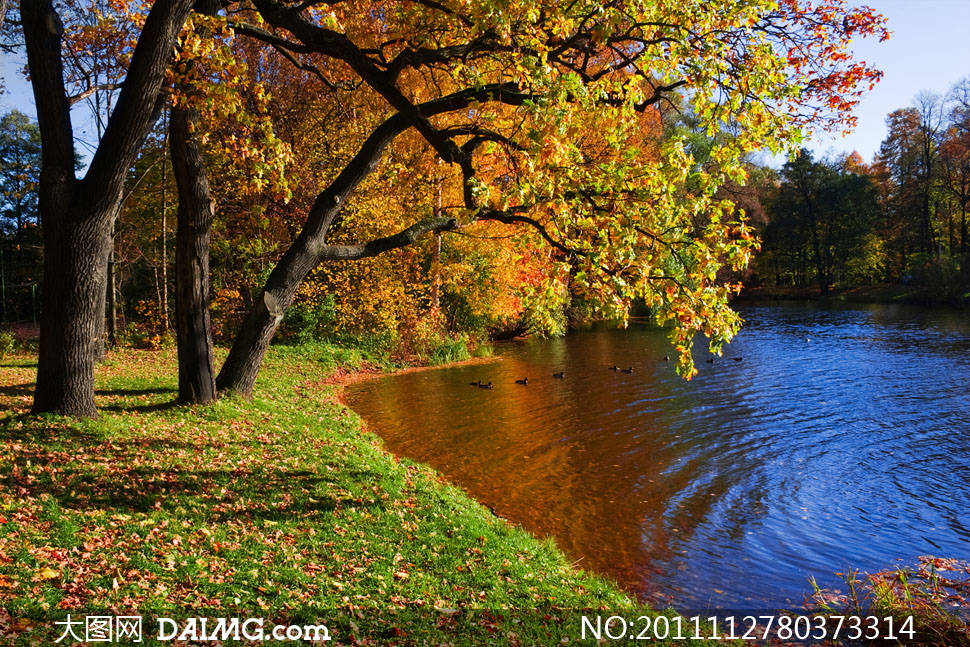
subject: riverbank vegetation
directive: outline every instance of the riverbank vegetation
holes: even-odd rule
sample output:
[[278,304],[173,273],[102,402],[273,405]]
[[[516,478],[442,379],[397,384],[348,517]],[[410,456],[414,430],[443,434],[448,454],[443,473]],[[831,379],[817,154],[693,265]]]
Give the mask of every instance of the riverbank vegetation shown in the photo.
[[912,631],[910,642],[917,645],[945,647],[970,645],[970,625],[965,613],[970,592],[970,562],[921,555],[915,567],[904,567],[865,575],[853,569],[840,574],[845,587],[842,591],[822,590],[813,580],[814,592],[808,606],[811,610],[832,614],[851,614],[864,617],[893,618],[897,628],[909,621]]
[[[35,360],[28,356],[7,357],[0,368],[0,453],[0,595],[6,616],[0,627],[26,644],[38,644],[52,629],[50,619],[74,610],[111,609],[185,613],[190,609],[220,609],[219,615],[249,615],[326,622],[343,613],[335,643],[380,644],[395,631],[428,632],[437,644],[528,644],[528,636],[577,635],[578,622],[567,622],[557,609],[607,609],[634,612],[637,605],[608,582],[577,570],[550,541],[540,541],[496,517],[426,467],[399,460],[383,451],[379,439],[363,429],[359,418],[334,400],[338,387],[329,380],[338,363],[347,369],[367,360],[361,354],[326,345],[273,349],[254,401],[225,400],[199,408],[176,406],[175,356],[172,351],[129,351],[114,354],[98,368],[97,393],[102,414],[97,421],[28,416]],[[503,620],[475,610],[542,609],[547,611]],[[400,609],[401,621],[378,612]]]

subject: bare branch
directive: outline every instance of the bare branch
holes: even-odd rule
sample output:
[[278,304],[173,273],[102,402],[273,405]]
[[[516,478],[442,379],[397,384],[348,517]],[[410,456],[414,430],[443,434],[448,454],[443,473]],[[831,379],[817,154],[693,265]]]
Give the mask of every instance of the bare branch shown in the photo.
[[319,253],[319,261],[348,260],[357,260],[378,255],[387,251],[411,245],[424,235],[431,232],[438,232],[454,230],[458,228],[458,221],[453,218],[438,218],[421,221],[396,234],[356,245],[327,245]]
[[477,216],[477,220],[485,221],[487,220],[501,222],[507,224],[524,224],[528,225],[534,229],[554,248],[568,255],[586,256],[586,253],[569,247],[562,242],[552,237],[545,226],[537,220],[514,212],[525,209],[521,207],[513,210],[488,210],[484,211]]
[[120,83],[105,83],[91,86],[79,94],[68,97],[69,104],[73,106],[75,104],[83,100],[100,91],[114,91],[120,89],[123,85]]

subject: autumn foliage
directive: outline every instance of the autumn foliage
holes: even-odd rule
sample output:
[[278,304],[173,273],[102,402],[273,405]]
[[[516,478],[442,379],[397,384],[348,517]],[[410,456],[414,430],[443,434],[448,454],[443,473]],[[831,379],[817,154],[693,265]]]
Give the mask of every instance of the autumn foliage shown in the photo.
[[[705,334],[715,352],[738,331],[739,319],[726,303],[739,286],[726,277],[746,267],[759,243],[743,213],[720,187],[747,181],[746,156],[757,150],[795,151],[808,129],[844,130],[853,126],[852,106],[881,73],[848,54],[851,38],[887,36],[881,15],[839,0],[810,3],[797,0],[684,4],[674,0],[651,2],[444,1],[295,3],[270,0],[231,2],[181,18],[185,0],[135,3],[75,0],[66,14],[65,50],[73,62],[66,80],[76,98],[103,97],[107,115],[124,100],[140,51],[157,45],[156,24],[180,29],[157,107],[189,107],[200,115],[192,135],[203,146],[216,215],[213,231],[213,296],[218,328],[233,346],[217,381],[219,388],[250,394],[264,351],[280,325],[294,324],[293,304],[329,334],[386,333],[406,339],[418,321],[442,334],[507,329],[561,331],[564,310],[578,302],[595,316],[625,320],[634,305],[648,310],[671,330],[682,376],[694,374],[691,349],[696,332]],[[703,160],[687,141],[695,135],[709,139]],[[139,191],[139,177],[129,177],[131,197]]]

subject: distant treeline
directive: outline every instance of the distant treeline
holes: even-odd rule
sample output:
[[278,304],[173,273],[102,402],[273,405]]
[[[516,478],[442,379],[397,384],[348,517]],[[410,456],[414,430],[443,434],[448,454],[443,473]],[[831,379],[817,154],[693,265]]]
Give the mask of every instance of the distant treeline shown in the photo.
[[835,288],[850,288],[883,283],[907,284],[919,289],[925,297],[942,301],[962,300],[970,288],[970,243],[967,212],[970,199],[970,80],[964,80],[945,97],[921,93],[913,107],[893,111],[887,118],[888,133],[872,163],[866,165],[857,153],[837,159],[817,160],[807,151],[785,165],[777,176],[763,178],[760,194],[763,208],[759,224],[764,245],[745,284],[803,288],[813,286],[824,294]]
[[[750,164],[747,187],[728,182],[718,193],[744,209],[762,240],[762,248],[742,278],[745,285],[832,291],[886,283],[911,286],[926,298],[939,301],[963,300],[970,289],[970,242],[967,211],[970,198],[970,78],[957,85],[946,97],[921,93],[913,107],[897,110],[887,116],[888,134],[870,165],[857,154],[819,160],[806,150],[778,170]],[[569,318],[582,318],[590,312],[582,298],[557,293],[549,298],[561,303],[543,318],[522,305],[523,295],[548,292],[542,268],[551,262],[547,254],[521,252],[501,240],[453,239],[442,244],[440,235],[414,246],[412,251],[347,266],[338,273],[320,269],[305,285],[279,331],[281,338],[299,341],[343,335],[419,352],[439,343],[441,330],[481,337],[561,331]],[[132,173],[115,234],[109,288],[116,298],[109,300],[109,330],[123,342],[166,344],[173,314],[174,219],[177,201],[164,128],[160,122]],[[3,323],[37,320],[44,258],[37,199],[40,171],[40,136],[36,123],[15,110],[0,119],[0,315]],[[296,215],[286,215],[270,202],[232,192],[231,164],[226,179],[215,173],[213,181],[226,215],[217,218],[212,251],[213,300],[211,306],[216,337],[230,338],[254,293],[294,232]],[[684,119],[664,126],[663,138],[687,134],[688,149],[702,164],[710,139]],[[378,212],[389,195],[385,191],[368,199]],[[441,315],[433,326],[426,315],[429,309]],[[410,189],[402,184],[402,204]],[[356,227],[350,217],[340,227]]]

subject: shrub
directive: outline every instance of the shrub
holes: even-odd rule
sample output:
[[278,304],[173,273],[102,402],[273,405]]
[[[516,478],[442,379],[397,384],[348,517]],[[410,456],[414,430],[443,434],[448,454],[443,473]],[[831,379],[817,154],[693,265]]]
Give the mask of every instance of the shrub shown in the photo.
[[5,357],[15,352],[19,349],[19,343],[17,339],[10,331],[4,330],[0,330],[0,357]]
[[328,295],[323,298],[298,302],[287,310],[280,328],[279,335],[281,339],[292,343],[303,344],[327,339],[333,337],[336,318],[335,305],[333,296]]
[[467,339],[463,334],[456,338],[452,338],[445,336],[439,338],[437,343],[431,350],[428,356],[429,364],[436,365],[446,364],[469,359],[470,355],[468,348]]
[[[816,611],[838,615],[847,613],[858,616],[893,617],[896,627],[902,627],[908,621],[915,634],[910,644],[933,646],[970,645],[970,626],[957,615],[963,609],[966,581],[958,574],[970,570],[970,564],[952,559],[919,556],[916,568],[899,568],[873,574],[861,574],[856,569],[839,574],[846,586],[846,593],[838,594],[820,589],[812,578],[814,593],[808,607]],[[955,571],[956,577],[944,576],[945,571]]]
[[912,264],[912,272],[913,280],[928,297],[935,300],[951,301],[959,298],[965,290],[959,266],[956,260],[952,257],[933,258],[926,255],[917,255]]

